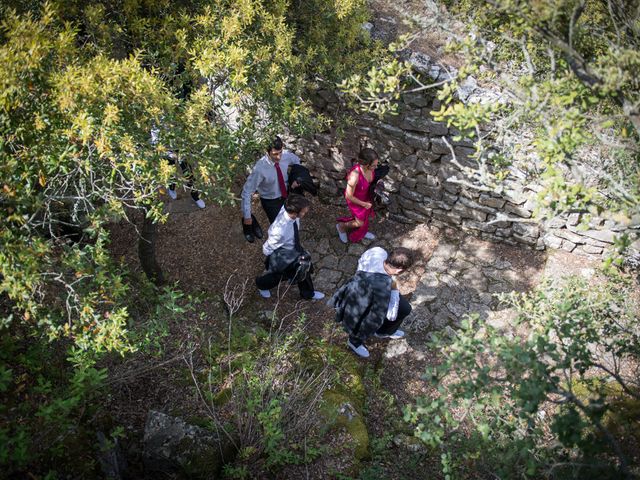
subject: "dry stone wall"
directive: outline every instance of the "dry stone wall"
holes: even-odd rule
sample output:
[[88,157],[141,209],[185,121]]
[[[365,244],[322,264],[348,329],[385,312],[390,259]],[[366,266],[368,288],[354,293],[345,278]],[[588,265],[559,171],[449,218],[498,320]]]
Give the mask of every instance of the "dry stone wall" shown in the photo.
[[[430,112],[440,108],[439,101],[431,94],[421,92],[402,95],[398,114],[381,120],[368,115],[357,116],[355,124],[338,138],[331,132],[317,134],[310,138],[298,139],[296,148],[321,183],[324,201],[342,204],[342,192],[345,186],[345,175],[361,147],[370,146],[378,152],[382,161],[390,164],[391,172],[385,184],[393,200],[388,212],[393,219],[406,223],[429,223],[437,227],[452,226],[471,232],[484,239],[529,247],[541,250],[550,247],[589,256],[602,256],[614,242],[615,236],[625,231],[634,235],[637,231],[609,220],[594,218],[584,226],[580,211],[540,223],[533,218],[539,186],[528,182],[523,174],[518,178],[506,182],[505,194],[479,190],[463,185],[465,176],[459,166],[474,167],[474,162],[469,157],[474,151],[472,142],[467,139],[454,140],[458,133],[432,118]],[[439,82],[452,73],[432,63],[426,55],[412,51],[407,56],[417,72]],[[500,101],[500,94],[480,88],[475,80],[469,78],[457,92],[462,101]],[[341,108],[339,98],[331,91],[318,91],[313,101],[319,110],[331,115]]]

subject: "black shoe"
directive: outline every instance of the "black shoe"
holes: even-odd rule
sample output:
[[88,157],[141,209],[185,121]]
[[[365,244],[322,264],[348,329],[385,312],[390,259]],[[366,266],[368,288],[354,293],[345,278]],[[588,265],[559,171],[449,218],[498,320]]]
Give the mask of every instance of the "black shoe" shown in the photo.
[[252,215],[253,234],[256,238],[261,239],[263,238],[263,232],[261,227],[256,218]]
[[254,241],[254,235],[252,225],[247,225],[244,223],[244,219],[241,219],[241,221],[243,232],[245,238],[249,243],[253,243]]

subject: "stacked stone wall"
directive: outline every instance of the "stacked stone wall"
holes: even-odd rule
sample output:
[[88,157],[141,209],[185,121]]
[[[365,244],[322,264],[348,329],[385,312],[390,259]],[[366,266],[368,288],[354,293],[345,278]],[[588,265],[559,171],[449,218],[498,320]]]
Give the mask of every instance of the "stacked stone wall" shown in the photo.
[[[602,256],[614,242],[615,236],[625,231],[635,233],[626,226],[598,218],[583,222],[582,214],[578,212],[556,217],[541,223],[533,218],[539,185],[528,183],[524,174],[505,182],[503,193],[471,187],[460,167],[476,167],[475,161],[469,158],[474,153],[473,143],[467,139],[460,140],[457,132],[434,120],[430,112],[440,108],[439,101],[431,94],[421,92],[402,95],[397,115],[388,115],[382,120],[366,115],[357,116],[355,125],[338,137],[329,131],[296,141],[296,147],[321,183],[324,200],[340,205],[345,184],[345,176],[360,148],[369,146],[375,149],[383,162],[388,162],[392,169],[384,184],[393,199],[388,211],[393,219],[406,223],[429,223],[437,227],[452,226],[475,234],[480,238],[538,249],[554,248],[589,256]],[[473,79],[464,83],[457,95],[466,101],[499,100],[499,94],[480,88]],[[413,53],[409,56],[417,72],[439,81],[448,73],[433,64],[422,54]],[[313,100],[319,110],[331,115],[339,108],[339,100],[331,91],[319,91]]]

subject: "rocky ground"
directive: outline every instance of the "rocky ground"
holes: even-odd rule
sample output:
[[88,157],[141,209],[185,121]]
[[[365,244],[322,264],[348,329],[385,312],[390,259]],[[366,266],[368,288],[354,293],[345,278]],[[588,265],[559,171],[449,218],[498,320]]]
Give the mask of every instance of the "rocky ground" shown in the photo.
[[[402,294],[407,296],[414,309],[403,328],[407,333],[406,339],[394,341],[372,340],[368,345],[372,356],[364,361],[347,351],[346,336],[333,322],[333,311],[323,302],[299,301],[297,288],[281,289],[282,298],[261,299],[252,281],[264,268],[260,241],[250,245],[242,237],[239,208],[208,205],[204,210],[198,210],[186,193],[176,201],[167,200],[168,221],[159,228],[158,257],[170,282],[177,282],[178,288],[202,299],[196,309],[171,328],[171,344],[160,357],[121,365],[113,373],[123,379],[110,401],[115,417],[140,435],[149,408],[171,413],[197,412],[202,409],[182,365],[163,364],[169,359],[179,357],[188,345],[204,348],[197,344],[197,332],[223,330],[226,326],[220,323],[221,300],[230,275],[232,285],[248,281],[244,305],[236,321],[271,314],[276,307],[279,318],[292,311],[306,314],[308,335],[320,336],[349,355],[345,357],[360,367],[367,392],[366,406],[360,414],[365,417],[373,458],[362,463],[362,468],[376,478],[412,478],[413,472],[434,468],[433,460],[411,439],[410,431],[401,421],[403,407],[413,402],[416,396],[428,394],[429,388],[421,378],[425,368],[438,362],[438,353],[430,350],[426,344],[434,332],[451,334],[466,314],[476,311],[483,321],[499,327],[509,321],[511,312],[501,308],[494,294],[531,289],[546,275],[575,273],[592,276],[594,266],[587,259],[559,251],[541,252],[479,240],[451,229],[439,229],[425,225],[405,225],[388,220],[383,212],[374,219],[371,230],[378,238],[366,244],[342,244],[337,237],[334,218],[346,212],[342,207],[322,204],[315,199],[311,211],[302,223],[302,243],[311,252],[316,269],[314,285],[328,296],[354,273],[358,258],[367,248],[378,245],[388,249],[398,245],[414,249],[417,261],[413,268],[398,278]],[[124,258],[133,270],[139,270],[136,254],[136,231],[128,223],[113,227],[113,254]],[[333,474],[349,472],[348,460],[342,463],[333,455],[304,469],[304,476],[310,478],[327,478],[329,469]],[[398,463],[379,453],[388,449],[403,460]],[[262,211],[256,207],[256,212],[266,231],[267,221]],[[289,315],[282,324],[284,329],[294,317]],[[294,469],[289,473],[295,476],[303,474]]]

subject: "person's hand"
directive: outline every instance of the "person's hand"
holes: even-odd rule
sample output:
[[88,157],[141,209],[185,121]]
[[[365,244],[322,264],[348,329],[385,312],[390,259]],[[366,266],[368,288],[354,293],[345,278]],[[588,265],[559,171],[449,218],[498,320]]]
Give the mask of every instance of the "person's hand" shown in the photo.
[[247,225],[252,225],[252,218],[244,218],[243,221],[244,224]]
[[368,210],[372,208],[372,203],[370,202],[363,202],[362,205],[364,208]]
[[294,180],[291,185],[291,188],[294,189],[299,187],[300,186],[298,182]]

